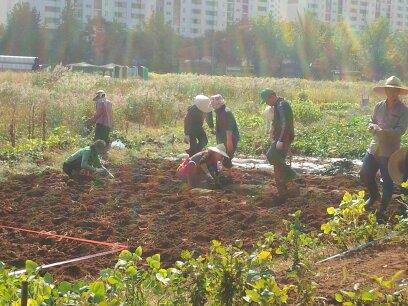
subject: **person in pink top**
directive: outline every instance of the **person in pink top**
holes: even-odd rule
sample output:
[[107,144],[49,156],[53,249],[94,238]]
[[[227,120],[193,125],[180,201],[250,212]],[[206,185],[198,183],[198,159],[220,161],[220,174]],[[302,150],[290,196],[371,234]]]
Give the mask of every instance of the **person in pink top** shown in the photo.
[[106,94],[104,90],[99,90],[93,99],[95,102],[95,106],[96,110],[94,115],[91,119],[92,122],[96,124],[95,131],[94,141],[99,140],[104,140],[108,147],[110,143],[110,137],[109,137],[113,124],[112,103],[106,98]]

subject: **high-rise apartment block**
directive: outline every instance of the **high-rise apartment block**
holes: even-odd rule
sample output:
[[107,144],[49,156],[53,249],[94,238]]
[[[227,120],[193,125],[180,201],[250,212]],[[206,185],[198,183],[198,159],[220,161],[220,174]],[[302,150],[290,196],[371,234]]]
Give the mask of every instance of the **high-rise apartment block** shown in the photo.
[[358,31],[362,30],[368,22],[380,17],[388,19],[393,30],[401,30],[408,29],[408,0],[0,0],[0,23],[5,23],[7,15],[17,2],[26,2],[37,9],[41,16],[43,23],[50,28],[56,28],[60,22],[61,14],[67,2],[71,2],[78,18],[85,23],[89,20],[99,16],[109,21],[116,21],[124,24],[129,28],[141,28],[154,14],[162,14],[166,23],[170,25],[181,35],[187,37],[198,37],[209,31],[223,31],[230,25],[241,21],[270,15],[277,19],[296,21],[308,14],[312,14],[319,20],[333,24],[341,20],[346,20],[352,28]]

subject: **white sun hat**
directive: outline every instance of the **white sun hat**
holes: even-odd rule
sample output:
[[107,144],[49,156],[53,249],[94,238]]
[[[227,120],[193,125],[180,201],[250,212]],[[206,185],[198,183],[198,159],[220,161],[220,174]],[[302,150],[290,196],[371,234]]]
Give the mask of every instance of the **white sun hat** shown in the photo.
[[213,111],[213,109],[210,104],[210,100],[209,97],[202,95],[197,95],[194,100],[192,105],[196,105],[200,111],[205,112],[203,113],[208,113],[212,111]]
[[224,144],[218,144],[217,146],[213,147],[209,147],[208,150],[219,154],[227,158],[229,158],[228,154],[226,152],[226,148]]

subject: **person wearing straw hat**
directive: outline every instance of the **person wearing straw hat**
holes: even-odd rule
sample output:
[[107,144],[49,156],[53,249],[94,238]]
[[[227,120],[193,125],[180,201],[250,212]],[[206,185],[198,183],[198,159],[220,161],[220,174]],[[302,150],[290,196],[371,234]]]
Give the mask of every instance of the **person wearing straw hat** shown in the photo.
[[186,152],[190,157],[203,150],[208,143],[208,139],[203,126],[205,119],[211,131],[214,131],[214,127],[212,113],[212,108],[210,105],[210,100],[207,96],[199,95],[195,97],[192,105],[188,108],[187,113],[184,120],[184,124],[185,142],[189,144],[189,149],[186,150]]
[[186,159],[177,169],[177,173],[180,178],[186,178],[190,188],[194,188],[200,185],[204,181],[206,180],[208,184],[212,185],[217,184],[218,176],[219,174],[218,163],[223,161],[225,158],[229,158],[229,156],[226,152],[226,148],[223,144],[219,144],[214,147],[210,147],[206,150],[198,153],[191,157]]
[[278,194],[277,202],[285,202],[289,194],[287,186],[289,181],[291,181],[296,177],[296,173],[290,166],[286,164],[286,158],[294,138],[294,126],[293,113],[290,104],[282,98],[277,96],[277,95],[273,90],[266,88],[261,93],[261,100],[273,109],[272,143],[266,154],[268,160],[274,167],[275,178]]
[[96,124],[95,128],[95,132],[94,141],[99,140],[103,140],[106,144],[107,149],[110,143],[110,134],[113,124],[112,104],[107,98],[104,90],[97,91],[93,100],[95,103],[95,115],[91,118],[91,122]]
[[83,169],[86,170],[103,175],[109,176],[111,178],[115,178],[102,164],[100,159],[100,155],[105,151],[106,143],[102,140],[97,140],[91,144],[81,149],[69,156],[63,164],[63,171],[71,178],[74,172],[78,172]]
[[240,135],[237,123],[235,118],[232,112],[226,105],[224,98],[219,94],[218,94],[211,97],[211,105],[214,109],[216,116],[216,126],[215,131],[217,144],[224,144],[226,148],[226,151],[229,157],[224,159],[223,163],[223,167],[227,169],[232,169],[232,159],[235,153],[240,139]]
[[[380,102],[375,106],[374,111],[367,129],[373,134],[373,139],[366,152],[360,173],[360,177],[368,192],[369,197],[366,202],[366,207],[370,208],[381,198],[381,204],[377,214],[377,220],[384,223],[386,209],[392,198],[393,190],[393,181],[389,173],[388,167],[390,156],[400,149],[401,141],[401,137],[405,134],[408,124],[408,109],[401,101],[399,96],[408,94],[408,90],[397,77],[393,76],[386,80],[385,85],[377,86],[373,89],[375,93],[386,96],[386,99]],[[379,170],[381,174],[382,184],[382,198],[380,195],[376,181],[376,175]]]

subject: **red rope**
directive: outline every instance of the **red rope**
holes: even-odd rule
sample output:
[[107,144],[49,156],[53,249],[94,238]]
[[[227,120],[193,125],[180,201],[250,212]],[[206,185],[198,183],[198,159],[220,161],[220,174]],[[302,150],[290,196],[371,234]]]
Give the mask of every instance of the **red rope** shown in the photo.
[[0,225],[0,228],[8,229],[16,231],[24,232],[29,233],[50,237],[66,240],[70,240],[75,241],[92,244],[106,246],[112,247],[119,250],[123,250],[128,248],[128,246],[121,244],[105,242],[98,241],[87,239],[74,237],[55,234],[43,231],[38,231],[20,228],[16,227]]

